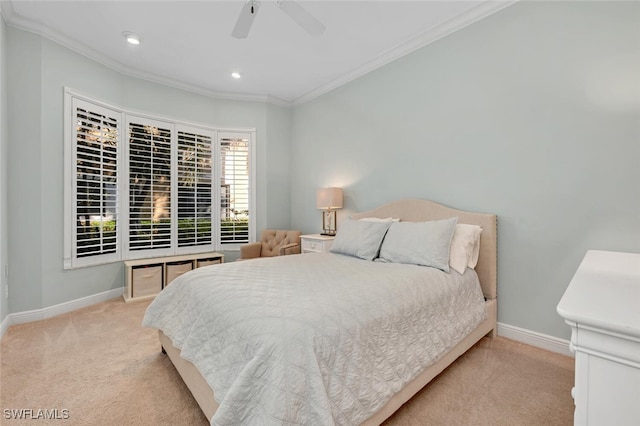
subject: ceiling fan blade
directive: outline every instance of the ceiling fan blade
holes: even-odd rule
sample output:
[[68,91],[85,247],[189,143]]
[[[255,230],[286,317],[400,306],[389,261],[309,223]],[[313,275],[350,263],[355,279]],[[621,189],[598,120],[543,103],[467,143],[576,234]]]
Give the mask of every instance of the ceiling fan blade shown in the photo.
[[259,8],[261,3],[258,1],[250,0],[246,2],[242,9],[232,32],[232,35],[234,38],[243,39],[247,37]]
[[278,5],[288,16],[308,33],[312,36],[315,37],[322,35],[325,30],[325,26],[307,11],[297,2],[293,0],[282,0],[278,1]]

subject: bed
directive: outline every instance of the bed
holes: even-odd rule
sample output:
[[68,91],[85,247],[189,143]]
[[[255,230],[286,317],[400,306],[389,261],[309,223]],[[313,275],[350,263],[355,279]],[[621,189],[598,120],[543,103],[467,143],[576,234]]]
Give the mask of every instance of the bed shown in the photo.
[[[495,215],[460,211],[427,200],[403,199],[351,216],[353,222],[371,221],[378,226],[373,218],[411,223],[452,221],[481,227],[477,264],[461,273],[414,265],[364,260],[341,253],[318,253],[236,262],[195,270],[175,281],[157,297],[147,310],[142,324],[159,329],[160,343],[208,419],[214,424],[380,424],[455,360],[486,335],[495,336],[497,324],[497,220]],[[443,300],[429,301],[426,293],[442,294]],[[462,304],[449,306],[449,299]],[[384,240],[378,254],[383,257]]]

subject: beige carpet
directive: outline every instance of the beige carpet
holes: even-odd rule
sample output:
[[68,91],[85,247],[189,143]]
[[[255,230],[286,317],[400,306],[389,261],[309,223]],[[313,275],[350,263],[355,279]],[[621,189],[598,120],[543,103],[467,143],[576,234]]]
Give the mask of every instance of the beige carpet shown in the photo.
[[[43,321],[10,327],[0,342],[0,424],[110,425],[204,425],[208,422],[166,356],[161,354],[156,330],[141,328],[140,323],[148,302],[124,303],[120,298],[109,301]],[[573,402],[570,395],[573,379],[573,359],[501,338],[485,338],[385,422],[385,426],[416,425],[571,425],[573,420]],[[11,410],[32,409],[32,417],[38,416],[38,410],[58,410],[56,414],[69,419],[45,420],[14,420]]]

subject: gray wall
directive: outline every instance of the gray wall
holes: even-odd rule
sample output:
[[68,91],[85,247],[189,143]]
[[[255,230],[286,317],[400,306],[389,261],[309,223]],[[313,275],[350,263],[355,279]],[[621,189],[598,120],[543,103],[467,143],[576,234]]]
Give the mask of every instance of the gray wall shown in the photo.
[[[269,227],[279,229],[288,229],[291,223],[290,206],[291,182],[291,109],[267,104],[267,136],[270,148],[263,164],[269,170],[270,178],[267,183],[267,189],[264,193],[258,194],[258,205],[266,206],[266,213],[269,220]],[[288,143],[278,143],[273,147],[271,141],[288,141]]]
[[321,218],[314,204],[315,188],[329,185],[344,186],[346,204],[338,218],[402,197],[428,198],[460,209],[497,213],[499,244],[498,280],[499,322],[567,339],[570,331],[554,310],[587,249],[640,252],[640,94],[638,90],[640,71],[640,2],[521,2],[394,62],[294,110],[292,136],[292,226],[307,232],[319,232]]
[[[16,41],[16,31],[9,27],[7,31],[7,78],[9,83],[7,92],[8,110],[8,179],[9,183],[8,198],[8,220],[10,224],[8,232],[9,248],[9,312],[24,311],[43,307],[42,302],[42,193],[41,182],[43,178],[41,144],[40,76],[41,62],[40,54],[41,50],[39,37],[26,33]],[[59,222],[51,227],[61,227],[63,222]],[[62,194],[58,193],[58,197],[61,203]]]
[[[11,109],[9,113],[9,191],[8,214],[11,225],[9,232],[10,295],[8,312],[19,312],[51,306],[124,286],[123,263],[69,270],[63,269],[63,87],[67,86],[79,92],[125,108],[215,126],[257,128],[257,175],[258,207],[256,211],[257,229],[289,223],[290,189],[288,182],[288,170],[282,171],[283,162],[288,164],[290,113],[262,102],[233,101],[214,99],[123,75],[88,59],[45,38],[14,28],[8,28],[8,77],[10,84],[8,98]],[[279,166],[279,171],[267,166],[272,158]],[[229,253],[229,259],[235,258],[235,253]]]
[[7,265],[8,241],[7,202],[8,175],[7,174],[8,137],[7,126],[7,99],[6,92],[7,88],[6,79],[6,33],[4,20],[0,14],[0,324],[5,319],[8,312],[8,300],[5,296],[5,287],[6,283],[5,272],[5,265]]

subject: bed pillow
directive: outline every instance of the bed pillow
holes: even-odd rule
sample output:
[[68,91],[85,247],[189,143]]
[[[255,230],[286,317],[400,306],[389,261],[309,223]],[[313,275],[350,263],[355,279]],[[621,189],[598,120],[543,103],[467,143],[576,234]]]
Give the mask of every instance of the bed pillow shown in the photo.
[[368,217],[359,219],[360,221],[375,222],[397,222],[401,220],[398,218],[394,218],[390,217],[386,218]]
[[389,228],[380,250],[380,256],[384,261],[398,263],[413,264],[437,268],[449,273],[449,258],[451,241],[458,217],[448,219],[423,222],[393,222]]
[[348,255],[371,261],[378,256],[379,250],[386,233],[392,222],[376,222],[348,219],[342,223],[336,235],[331,247],[330,252]]
[[468,267],[474,269],[477,264],[479,254],[480,236],[482,229],[480,226],[465,224],[456,224],[451,244],[449,266],[462,275]]

